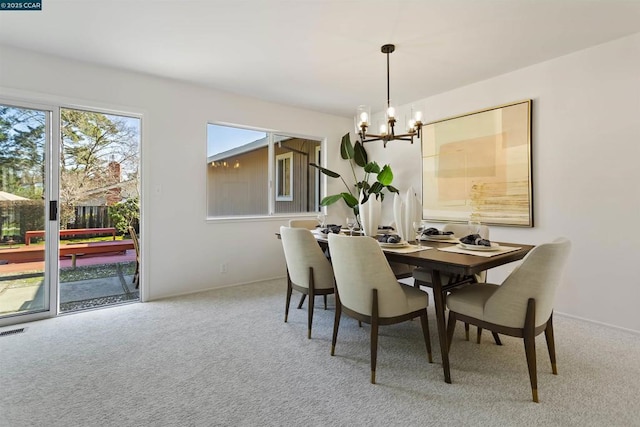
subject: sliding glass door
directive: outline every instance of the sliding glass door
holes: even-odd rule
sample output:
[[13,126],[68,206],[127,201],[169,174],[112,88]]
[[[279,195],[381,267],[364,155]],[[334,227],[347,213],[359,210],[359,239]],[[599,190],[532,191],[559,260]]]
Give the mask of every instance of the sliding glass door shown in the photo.
[[141,118],[85,110],[6,102],[0,99],[0,326],[52,316],[57,314],[140,300],[140,257],[138,241],[140,213],[140,184],[139,179]]
[[59,223],[59,312],[64,313],[133,301],[139,301],[138,254],[133,240],[139,232],[140,193],[139,176],[139,152],[141,128],[141,120],[137,118],[88,110],[61,108],[60,172]]
[[[52,160],[52,153],[57,141],[52,132],[54,119],[53,108],[27,104],[15,105],[0,102],[0,324],[12,323],[11,318],[18,316],[41,317],[49,316],[51,308],[56,306],[55,275],[56,269],[55,258],[50,255],[56,251],[58,241],[47,237],[51,235],[57,236],[57,221],[49,221],[51,214],[55,220],[57,192],[51,184],[56,181],[57,167]],[[40,230],[39,234],[28,241],[27,236],[29,230]]]

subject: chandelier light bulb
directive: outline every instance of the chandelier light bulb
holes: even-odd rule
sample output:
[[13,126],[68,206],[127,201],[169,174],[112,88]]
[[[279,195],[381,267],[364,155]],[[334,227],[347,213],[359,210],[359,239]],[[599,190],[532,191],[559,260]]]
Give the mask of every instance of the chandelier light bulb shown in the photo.
[[388,107],[387,112],[388,119],[389,118],[395,118],[395,111],[394,107]]
[[362,112],[360,115],[360,126],[364,125],[365,126],[369,125],[368,124],[368,115],[366,112]]
[[422,112],[420,111],[416,111],[415,116],[415,121],[418,122],[422,122]]

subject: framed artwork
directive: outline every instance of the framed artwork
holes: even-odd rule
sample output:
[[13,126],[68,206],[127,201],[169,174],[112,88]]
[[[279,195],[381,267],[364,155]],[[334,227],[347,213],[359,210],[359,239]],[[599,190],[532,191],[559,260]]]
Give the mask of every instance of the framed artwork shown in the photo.
[[531,100],[525,100],[428,123],[423,127],[422,144],[423,208],[423,218],[432,222],[476,220],[488,225],[533,227],[533,212],[531,164]]

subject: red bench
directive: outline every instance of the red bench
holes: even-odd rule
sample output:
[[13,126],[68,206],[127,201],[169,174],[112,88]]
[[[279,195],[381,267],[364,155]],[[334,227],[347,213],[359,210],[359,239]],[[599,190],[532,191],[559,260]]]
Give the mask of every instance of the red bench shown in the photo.
[[[114,242],[116,238],[116,228],[108,227],[106,228],[93,228],[71,229],[59,230],[60,237],[65,236],[87,235],[106,234],[112,234]],[[45,230],[34,230],[25,232],[25,244],[30,245],[31,238],[36,237],[45,237]]]
[[[60,256],[72,256],[72,266],[75,267],[77,254],[89,254],[123,252],[130,249],[134,249],[134,245],[132,240],[119,240],[117,241],[110,241],[82,243],[64,244],[60,245],[59,252]],[[27,246],[16,248],[0,249],[0,260],[5,260],[12,263],[44,261],[44,245],[37,245],[35,246]]]

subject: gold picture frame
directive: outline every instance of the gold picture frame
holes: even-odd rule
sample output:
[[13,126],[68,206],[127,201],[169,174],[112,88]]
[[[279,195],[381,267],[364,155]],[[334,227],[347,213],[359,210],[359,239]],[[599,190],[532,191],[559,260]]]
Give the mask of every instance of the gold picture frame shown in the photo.
[[476,220],[488,225],[533,227],[533,212],[531,146],[531,120],[532,100],[528,99],[436,121],[425,124],[422,138],[423,218],[434,222]]

